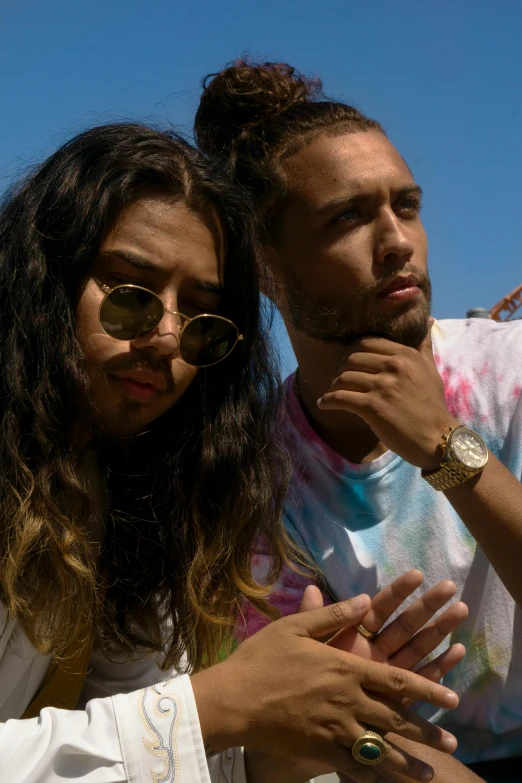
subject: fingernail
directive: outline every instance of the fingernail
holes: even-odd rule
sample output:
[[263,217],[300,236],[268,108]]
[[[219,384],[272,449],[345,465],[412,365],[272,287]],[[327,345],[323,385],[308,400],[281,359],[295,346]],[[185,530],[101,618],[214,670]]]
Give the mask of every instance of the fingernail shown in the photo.
[[356,610],[362,610],[368,608],[371,602],[371,600],[369,596],[365,594],[360,595],[353,598],[353,604]]
[[317,407],[320,407],[322,402],[322,398],[323,400],[322,396],[321,398],[319,398],[316,402]]
[[421,773],[421,780],[426,782],[427,783],[433,779],[434,775],[434,769],[427,765],[425,765]]
[[445,704],[450,708],[455,708],[459,703],[459,698],[457,694],[453,692],[449,692],[445,697]]
[[444,737],[441,743],[441,748],[443,751],[452,753],[457,747],[457,741],[455,737],[451,736],[446,736],[448,737]]

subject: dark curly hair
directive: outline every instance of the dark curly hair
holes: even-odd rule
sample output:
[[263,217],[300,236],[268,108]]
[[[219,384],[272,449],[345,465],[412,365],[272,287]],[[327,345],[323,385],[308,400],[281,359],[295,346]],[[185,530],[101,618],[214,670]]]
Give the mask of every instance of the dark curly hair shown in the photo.
[[223,163],[241,185],[247,189],[263,214],[265,229],[270,233],[274,231],[285,205],[285,179],[281,162],[322,133],[335,134],[374,130],[384,133],[382,126],[348,104],[327,99],[324,95],[320,79],[316,77],[308,78],[286,63],[257,63],[246,57],[230,64],[218,73],[208,75],[203,82],[203,91],[195,119],[195,135],[199,148],[207,155]]
[[[88,130],[69,141],[4,197],[0,210],[0,581],[0,598],[39,652],[64,655],[71,640],[89,637],[94,625],[104,650],[165,652],[165,667],[181,664],[184,654],[193,670],[213,661],[244,597],[271,617],[275,614],[264,598],[283,566],[297,557],[281,525],[281,510],[288,479],[287,459],[279,438],[281,404],[277,372],[268,347],[260,305],[255,227],[245,198],[193,148],[173,132],[155,130],[136,124],[111,124]],[[88,488],[73,443],[80,402],[88,387],[75,325],[75,310],[79,290],[105,235],[124,207],[146,190],[184,203],[193,210],[211,209],[221,222],[226,241],[223,309],[246,337],[225,362],[200,372],[181,400],[122,451],[99,453],[100,469],[110,502],[101,541],[93,531]],[[273,568],[262,586],[252,577],[251,558],[259,535],[269,547]]]

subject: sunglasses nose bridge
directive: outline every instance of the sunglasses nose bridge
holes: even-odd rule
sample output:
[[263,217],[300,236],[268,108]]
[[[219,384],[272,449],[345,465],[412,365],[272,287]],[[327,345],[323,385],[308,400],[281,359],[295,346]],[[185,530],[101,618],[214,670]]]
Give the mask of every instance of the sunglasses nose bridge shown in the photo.
[[177,329],[177,334],[179,338],[185,326],[189,323],[191,319],[179,312],[170,310],[164,306],[164,311],[162,321],[164,321],[169,316],[171,316],[171,322],[175,325]]

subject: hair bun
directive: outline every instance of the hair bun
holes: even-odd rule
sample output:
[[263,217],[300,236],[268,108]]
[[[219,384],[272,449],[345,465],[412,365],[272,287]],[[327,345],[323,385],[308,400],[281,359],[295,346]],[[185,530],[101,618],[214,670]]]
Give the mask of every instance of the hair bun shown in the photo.
[[218,73],[208,75],[203,82],[204,89],[195,120],[195,132],[199,148],[208,155],[228,158],[238,139],[247,135],[256,136],[256,129],[261,132],[263,124],[270,118],[282,113],[296,105],[312,101],[322,94],[322,82],[317,78],[307,78],[285,63],[267,63],[257,64],[242,58]]

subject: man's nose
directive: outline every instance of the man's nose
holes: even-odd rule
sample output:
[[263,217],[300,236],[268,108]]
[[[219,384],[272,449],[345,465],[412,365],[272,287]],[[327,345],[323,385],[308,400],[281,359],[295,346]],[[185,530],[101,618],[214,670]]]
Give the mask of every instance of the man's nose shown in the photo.
[[407,226],[402,222],[391,208],[384,210],[379,221],[378,228],[377,246],[375,256],[375,262],[382,264],[396,263],[400,265],[405,263],[412,257],[414,250],[414,245]]
[[182,325],[182,320],[178,314],[165,311],[163,318],[153,331],[131,342],[136,349],[153,349],[155,353],[162,356],[174,358],[180,355],[180,336]]

